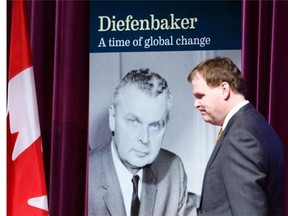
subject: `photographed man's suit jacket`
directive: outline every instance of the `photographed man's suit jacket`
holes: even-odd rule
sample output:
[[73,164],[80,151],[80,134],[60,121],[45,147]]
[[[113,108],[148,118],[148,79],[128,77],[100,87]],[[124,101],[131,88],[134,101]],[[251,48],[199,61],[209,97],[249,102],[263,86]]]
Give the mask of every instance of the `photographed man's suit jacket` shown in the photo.
[[[159,154],[154,163],[150,166],[143,168],[142,190],[140,200],[140,207],[139,216],[164,216],[189,215],[184,211],[191,211],[190,215],[196,215],[196,209],[192,209],[193,201],[187,198],[187,191],[186,184],[187,180],[183,165],[179,157],[168,151],[161,149]],[[89,158],[89,166],[88,211],[88,215],[103,216],[109,215],[116,216],[125,216],[126,214],[120,186],[115,168],[113,162],[111,150],[111,145],[107,144],[91,151]]]
[[200,215],[211,216],[262,216],[283,215],[283,154],[282,145],[274,131],[267,123],[263,116],[249,103],[243,107],[231,118],[216,145],[208,162],[204,176],[202,192],[202,196],[199,209]]

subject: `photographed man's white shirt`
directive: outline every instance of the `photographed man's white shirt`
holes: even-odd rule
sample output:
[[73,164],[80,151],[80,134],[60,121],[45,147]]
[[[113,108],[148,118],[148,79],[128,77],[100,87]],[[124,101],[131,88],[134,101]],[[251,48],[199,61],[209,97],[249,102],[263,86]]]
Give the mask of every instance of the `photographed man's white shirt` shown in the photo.
[[[115,147],[112,139],[111,144],[112,156],[113,160],[116,170],[121,189],[122,194],[124,202],[126,213],[127,216],[130,216],[131,205],[133,189],[132,179],[134,175],[130,172],[128,170],[122,163],[117,155]],[[138,190],[138,195],[140,201],[141,192],[142,188],[142,182],[143,170],[141,169],[137,174],[140,178],[139,177]]]

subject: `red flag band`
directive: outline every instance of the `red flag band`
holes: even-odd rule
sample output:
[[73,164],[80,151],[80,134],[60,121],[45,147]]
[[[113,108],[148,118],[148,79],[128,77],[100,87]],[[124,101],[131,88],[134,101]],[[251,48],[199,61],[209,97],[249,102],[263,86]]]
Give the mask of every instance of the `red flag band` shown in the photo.
[[47,194],[44,173],[43,155],[37,104],[34,77],[28,31],[26,20],[25,4],[24,0],[13,1],[11,31],[8,83],[7,120],[7,211],[7,215],[48,215]]

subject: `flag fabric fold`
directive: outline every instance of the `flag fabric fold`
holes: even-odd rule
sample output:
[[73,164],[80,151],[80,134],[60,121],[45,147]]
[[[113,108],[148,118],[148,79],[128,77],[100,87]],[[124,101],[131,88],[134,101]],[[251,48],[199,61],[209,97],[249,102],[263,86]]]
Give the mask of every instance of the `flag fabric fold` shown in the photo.
[[48,215],[48,211],[47,196],[44,171],[43,155],[37,104],[34,76],[28,30],[26,15],[25,0],[17,0],[13,2],[11,29],[10,50],[9,62],[8,83],[7,118],[7,215]]

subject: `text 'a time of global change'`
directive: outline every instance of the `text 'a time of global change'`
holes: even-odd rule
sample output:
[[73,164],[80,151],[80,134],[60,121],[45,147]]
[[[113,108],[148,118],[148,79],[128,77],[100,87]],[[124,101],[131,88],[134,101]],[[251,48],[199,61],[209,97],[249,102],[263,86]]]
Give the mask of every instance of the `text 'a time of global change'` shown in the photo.
[[[162,46],[197,46],[204,47],[211,44],[211,40],[210,37],[199,37],[201,38],[196,37],[192,38],[181,35],[181,36],[176,38],[174,42],[173,36],[167,37],[157,36],[155,37],[151,36],[147,38],[145,38],[141,36],[140,37],[133,40],[132,41],[128,39],[125,40],[121,39],[109,38],[108,42],[108,46],[111,47],[119,47],[142,46],[147,49],[151,47]],[[98,47],[106,47],[106,44],[104,38],[101,38]]]

